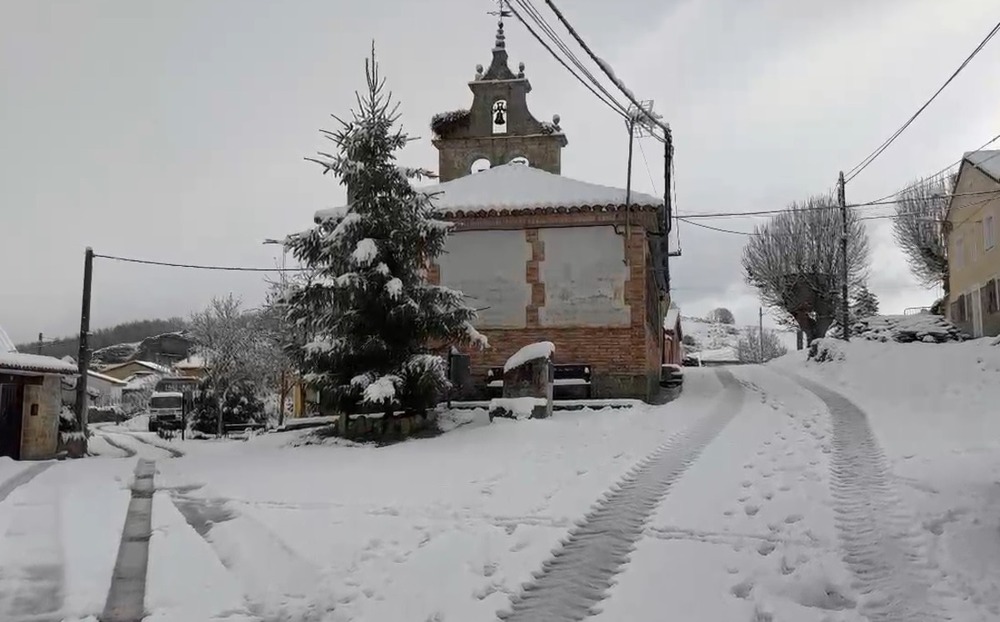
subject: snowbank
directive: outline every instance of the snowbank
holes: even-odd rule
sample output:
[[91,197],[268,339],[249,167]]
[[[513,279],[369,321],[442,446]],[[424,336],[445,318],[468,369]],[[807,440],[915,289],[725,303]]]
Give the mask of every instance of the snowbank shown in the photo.
[[968,336],[960,329],[943,317],[927,313],[905,316],[901,315],[889,316],[875,316],[859,320],[852,325],[852,335],[866,340],[886,342],[892,341],[904,343],[919,341],[930,343],[940,343],[966,340]]
[[494,413],[502,413],[501,416],[508,415],[517,419],[523,419],[530,418],[536,408],[546,406],[548,401],[544,398],[530,397],[519,397],[517,398],[498,398],[491,400],[489,407],[489,412]]
[[809,377],[840,392],[863,409],[897,480],[897,491],[915,517],[916,526],[928,542],[928,558],[945,576],[939,580],[965,602],[993,603],[993,614],[1000,612],[1000,586],[994,578],[1000,575],[1000,540],[997,536],[1000,512],[1000,422],[1000,349],[990,345],[990,338],[951,344],[877,342],[856,340],[836,343],[844,358],[820,364],[805,361],[803,353],[794,353],[773,362],[774,366]]

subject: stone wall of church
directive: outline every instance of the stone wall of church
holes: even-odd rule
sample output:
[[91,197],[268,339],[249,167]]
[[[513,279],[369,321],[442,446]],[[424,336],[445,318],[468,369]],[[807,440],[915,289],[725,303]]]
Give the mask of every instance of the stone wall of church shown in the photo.
[[[509,217],[492,223],[483,219],[475,224],[483,229],[456,232],[448,242],[447,253],[430,272],[432,280],[464,291],[475,307],[499,305],[481,312],[476,327],[490,339],[491,347],[484,352],[472,352],[472,370],[477,382],[484,384],[488,367],[502,366],[509,356],[528,343],[546,340],[556,344],[554,359],[557,363],[587,364],[592,367],[594,397],[629,397],[647,399],[654,395],[658,386],[662,332],[651,328],[660,319],[647,317],[650,273],[647,264],[648,249],[643,227],[637,226],[629,243],[609,225],[595,226],[510,228]],[[562,221],[577,219],[579,225],[591,224],[591,214],[561,214]],[[519,261],[521,281],[510,273]]]
[[436,141],[439,151],[439,181],[443,183],[470,174],[471,165],[480,158],[486,158],[494,166],[505,164],[518,157],[526,157],[532,167],[556,174],[561,174],[561,145],[556,135],[536,136],[507,136],[500,135],[475,138],[452,139],[445,141]]

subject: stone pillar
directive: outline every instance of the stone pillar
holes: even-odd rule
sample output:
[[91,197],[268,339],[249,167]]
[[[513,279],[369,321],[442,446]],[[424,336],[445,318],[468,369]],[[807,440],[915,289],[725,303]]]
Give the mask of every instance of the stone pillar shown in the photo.
[[553,406],[553,379],[554,369],[550,358],[554,347],[549,341],[527,345],[512,356],[505,367],[503,382],[503,397],[492,401],[489,408],[491,421],[496,416],[519,418],[546,418],[552,416]]

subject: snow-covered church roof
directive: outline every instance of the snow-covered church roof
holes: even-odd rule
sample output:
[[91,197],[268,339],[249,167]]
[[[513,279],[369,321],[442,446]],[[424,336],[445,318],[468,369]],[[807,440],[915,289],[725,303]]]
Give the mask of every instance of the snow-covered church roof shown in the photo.
[[[520,163],[510,163],[420,189],[434,195],[433,203],[442,214],[460,216],[487,213],[507,214],[531,212],[594,211],[618,210],[624,207],[626,200],[626,190],[587,182],[555,174]],[[660,207],[663,203],[662,198],[632,191],[630,205],[639,208]],[[317,221],[344,215],[344,207],[316,211],[315,217]]]

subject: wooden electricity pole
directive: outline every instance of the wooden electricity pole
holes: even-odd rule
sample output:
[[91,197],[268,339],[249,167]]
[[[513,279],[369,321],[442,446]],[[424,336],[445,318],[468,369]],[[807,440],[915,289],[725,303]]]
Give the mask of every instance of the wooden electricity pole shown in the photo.
[[841,241],[842,276],[841,301],[841,323],[844,341],[850,341],[849,310],[849,304],[848,297],[849,293],[848,242],[848,213],[846,203],[845,182],[843,170],[839,173],[837,197],[841,213],[842,224]]
[[83,434],[83,452],[85,455],[87,442],[86,436],[88,421],[88,382],[90,358],[89,342],[92,282],[94,254],[92,248],[86,247],[85,254],[84,274],[78,358],[78,371],[79,375],[76,385],[76,399],[75,406],[79,431]]
[[765,363],[764,359],[763,326],[763,310],[761,306],[759,309],[759,359],[760,363]]

